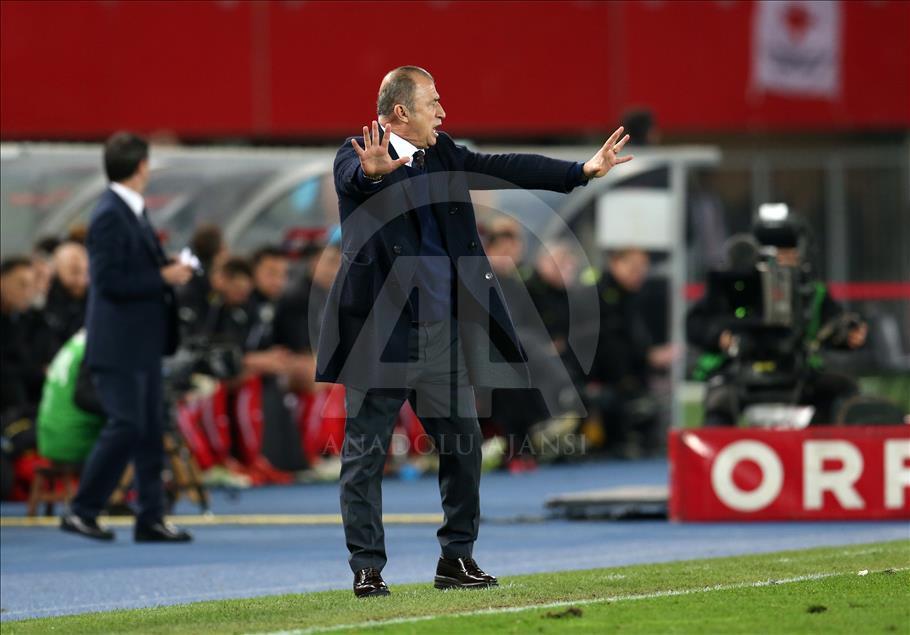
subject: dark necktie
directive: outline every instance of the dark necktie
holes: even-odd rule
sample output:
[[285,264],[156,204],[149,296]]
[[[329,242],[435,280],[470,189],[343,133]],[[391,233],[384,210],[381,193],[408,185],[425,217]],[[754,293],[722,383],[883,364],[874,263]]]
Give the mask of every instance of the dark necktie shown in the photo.
[[164,261],[166,259],[159,243],[157,233],[150,221],[147,208],[143,208],[142,212],[139,217],[140,223],[147,235],[147,239],[149,240],[160,260]]
[[141,223],[144,228],[153,235],[157,235],[150,221],[147,208],[143,208],[139,218]]
[[425,154],[426,154],[424,150],[417,150],[412,156],[412,167],[416,170],[420,171],[424,171],[425,167]]

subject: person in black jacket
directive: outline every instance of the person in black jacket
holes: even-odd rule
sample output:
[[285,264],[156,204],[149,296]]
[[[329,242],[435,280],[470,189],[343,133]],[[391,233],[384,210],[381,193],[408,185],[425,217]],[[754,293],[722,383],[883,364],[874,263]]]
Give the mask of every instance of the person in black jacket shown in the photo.
[[219,264],[229,255],[223,241],[222,230],[213,224],[201,224],[196,229],[190,241],[189,247],[191,251],[200,261],[200,267],[188,283],[177,290],[180,321],[183,326],[187,326],[202,323],[204,314],[211,299],[212,287],[212,279]]
[[347,139],[335,156],[334,175],[342,229],[342,265],[327,301],[317,354],[317,380],[345,385],[347,413],[341,476],[341,508],[356,596],[387,595],[389,591],[380,574],[386,562],[381,510],[381,477],[395,418],[407,398],[440,453],[440,493],[446,520],[437,533],[441,551],[434,584],[438,588],[495,586],[496,578],[483,572],[471,556],[478,532],[481,435],[475,408],[473,388],[529,388],[526,359],[498,283],[481,245],[469,189],[529,188],[568,192],[631,158],[617,156],[627,141],[619,128],[587,163],[562,161],[531,154],[486,154],[469,150],[438,129],[446,116],[432,75],[420,67],[408,66],[392,70],[382,80],[377,100],[377,117],[361,136]]
[[219,262],[209,276],[211,280],[210,288],[200,304],[190,313],[181,310],[185,334],[198,342],[231,345],[243,351],[253,322],[250,313],[249,299],[253,289],[252,276],[252,268],[246,259],[235,256],[228,256]]
[[[638,295],[647,278],[651,261],[647,252],[638,248],[612,249],[607,256],[607,269],[597,282],[597,287],[600,305],[600,329],[597,353],[590,377],[597,385],[589,387],[603,424],[608,450],[619,455],[654,451],[659,444],[659,430],[656,403],[649,393],[649,382],[653,373],[665,370],[670,366],[675,354],[671,345],[656,346],[649,331]],[[637,446],[633,446],[632,435],[638,435]]]
[[247,370],[262,377],[262,402],[265,424],[263,429],[262,454],[272,466],[285,471],[298,471],[306,468],[293,407],[288,407],[296,398],[296,392],[312,384],[315,363],[309,349],[306,307],[287,294],[289,278],[289,259],[280,248],[268,246],[256,251],[252,258],[254,288],[249,301],[251,325],[247,339],[244,365]]
[[75,242],[64,242],[56,250],[53,257],[54,271],[43,312],[45,322],[49,331],[47,358],[47,364],[69,338],[84,326],[89,279],[87,251],[83,245]]
[[0,498],[5,498],[13,491],[15,483],[13,461],[24,452],[36,449],[36,431],[34,423],[45,374],[45,369],[30,342],[31,326],[29,315],[35,311],[31,307],[36,293],[34,269],[29,258],[22,256],[11,256],[0,261],[0,442]]
[[13,257],[5,258],[0,266],[0,359],[0,415],[33,411],[39,402],[45,374],[44,366],[36,355],[29,336],[31,329],[28,317],[35,290],[34,273],[31,262],[27,257]]
[[122,132],[109,137],[104,147],[104,166],[110,184],[92,213],[87,238],[90,266],[90,286],[86,323],[87,337],[85,359],[94,386],[108,420],[84,466],[77,494],[61,520],[61,529],[97,540],[113,540],[114,533],[98,525],[97,518],[116,487],[128,463],[133,462],[138,493],[138,508],[133,538],[138,542],[185,542],[191,540],[190,534],[164,521],[164,492],[161,478],[164,461],[163,439],[162,356],[175,353],[178,343],[177,305],[173,287],[187,283],[193,273],[190,265],[168,262],[146,211],[142,194],[149,180],[149,143],[134,134]]

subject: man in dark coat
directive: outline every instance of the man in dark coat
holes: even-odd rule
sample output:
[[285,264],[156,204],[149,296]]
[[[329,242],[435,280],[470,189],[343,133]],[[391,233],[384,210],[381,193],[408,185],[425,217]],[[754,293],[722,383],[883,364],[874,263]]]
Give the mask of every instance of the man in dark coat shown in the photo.
[[346,385],[346,436],[342,452],[341,509],[357,597],[389,593],[380,573],[386,562],[381,514],[381,477],[395,418],[404,400],[408,399],[440,454],[439,481],[445,520],[437,533],[442,551],[435,579],[436,588],[493,586],[497,579],[483,572],[471,556],[479,524],[480,431],[475,410],[473,387],[529,387],[524,355],[496,277],[480,244],[469,189],[529,188],[567,192],[632,157],[616,157],[627,140],[618,129],[592,158],[584,164],[521,154],[488,155],[471,151],[437,130],[446,116],[430,73],[411,65],[390,71],[381,84],[377,104],[378,120],[363,129],[362,146],[351,137],[336,154],[334,173],[342,226],[342,264],[327,301],[317,354],[317,380]]
[[85,359],[99,399],[108,420],[84,466],[77,494],[61,520],[62,530],[98,540],[113,540],[114,534],[96,522],[129,462],[134,464],[138,494],[138,506],[134,535],[136,542],[187,542],[192,537],[164,520],[164,494],[161,474],[164,464],[162,386],[162,356],[174,353],[177,346],[177,306],[173,287],[187,283],[193,273],[190,265],[168,262],[149,220],[142,195],[149,178],[148,142],[131,133],[117,133],[107,140],[104,151],[104,166],[110,185],[92,212],[87,239],[90,273],[90,286],[86,319],[87,337]]

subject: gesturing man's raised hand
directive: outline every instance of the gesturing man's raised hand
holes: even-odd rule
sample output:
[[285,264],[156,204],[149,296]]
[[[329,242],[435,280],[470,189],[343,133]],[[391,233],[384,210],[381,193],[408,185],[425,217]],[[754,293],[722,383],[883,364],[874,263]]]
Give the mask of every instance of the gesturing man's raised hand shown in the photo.
[[390,130],[387,124],[384,129],[384,134],[380,141],[378,122],[373,120],[371,132],[367,126],[363,126],[363,137],[364,147],[360,146],[355,138],[350,141],[359,157],[364,174],[369,177],[381,177],[406,164],[412,158],[407,156],[392,160],[388,150],[390,138]]
[[610,137],[596,154],[584,164],[583,168],[584,174],[589,179],[603,176],[615,165],[621,164],[632,160],[633,155],[621,156],[617,156],[630,137],[626,135],[620,139],[619,138],[623,131],[623,127],[619,127]]

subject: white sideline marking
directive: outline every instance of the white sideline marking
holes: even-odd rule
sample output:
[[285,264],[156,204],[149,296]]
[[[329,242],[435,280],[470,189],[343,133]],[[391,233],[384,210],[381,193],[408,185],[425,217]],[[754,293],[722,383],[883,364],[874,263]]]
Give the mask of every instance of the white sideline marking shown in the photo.
[[[493,614],[514,613],[533,610],[602,603],[681,596],[701,593],[763,587],[829,578],[839,576],[855,575],[855,573],[839,572],[829,572],[802,575],[789,578],[722,585],[717,585],[700,588],[660,591],[633,595],[622,595],[599,598],[561,601],[513,607],[501,607],[462,612],[395,618],[329,626],[318,626],[302,629],[264,633],[259,635],[306,635],[351,629],[362,629],[401,624],[421,622],[435,619]],[[904,571],[908,568],[898,568],[893,571]]]

